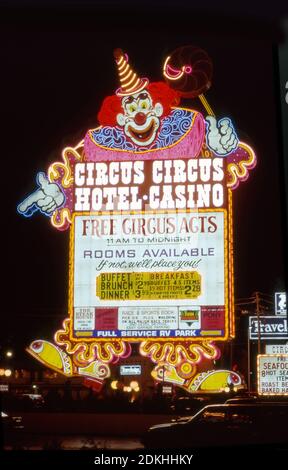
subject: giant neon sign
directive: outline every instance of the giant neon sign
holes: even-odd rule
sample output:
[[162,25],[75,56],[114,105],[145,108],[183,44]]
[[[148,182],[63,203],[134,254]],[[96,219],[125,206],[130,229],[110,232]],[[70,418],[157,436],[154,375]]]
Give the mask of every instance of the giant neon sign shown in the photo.
[[[166,59],[163,72],[166,82],[149,83],[148,78],[140,78],[132,69],[127,55],[117,48],[114,55],[121,86],[113,96],[106,97],[98,115],[100,126],[87,132],[85,137],[77,146],[64,148],[61,161],[53,163],[46,173],[37,174],[37,188],[18,207],[18,212],[27,217],[38,210],[50,217],[52,225],[60,230],[70,229],[70,247],[68,317],[55,335],[55,343],[39,340],[33,342],[27,350],[43,363],[67,376],[82,375],[88,385],[99,386],[110,373],[109,364],[129,355],[131,343],[139,342],[139,352],[156,363],[152,374],[155,379],[175,383],[191,391],[219,389],[230,383],[242,384],[238,374],[227,371],[211,371],[211,364],[220,354],[219,344],[234,337],[232,193],[256,165],[256,157],[251,147],[240,141],[230,119],[217,120],[203,93],[211,84],[211,62],[206,53],[198,49],[194,63],[195,48],[183,48],[185,63],[179,64],[178,49]],[[208,115],[205,119],[199,111],[178,106],[181,96],[194,98],[198,96]],[[201,362],[207,366],[199,368]]]

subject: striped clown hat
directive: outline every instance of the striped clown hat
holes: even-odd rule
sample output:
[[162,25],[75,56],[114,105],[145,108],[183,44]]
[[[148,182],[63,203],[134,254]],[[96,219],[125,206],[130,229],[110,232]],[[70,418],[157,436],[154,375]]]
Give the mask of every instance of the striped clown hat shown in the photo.
[[124,54],[121,49],[114,49],[114,57],[116,61],[121,86],[116,91],[116,96],[128,96],[139,92],[145,88],[149,84],[149,80],[146,78],[139,78],[135,72],[134,72],[129,63],[127,54]]

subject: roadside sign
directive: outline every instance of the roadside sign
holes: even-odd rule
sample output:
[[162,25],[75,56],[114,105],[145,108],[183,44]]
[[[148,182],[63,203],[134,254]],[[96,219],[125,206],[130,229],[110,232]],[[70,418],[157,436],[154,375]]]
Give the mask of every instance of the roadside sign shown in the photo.
[[286,292],[279,292],[275,293],[275,315],[287,315],[287,299]]
[[9,390],[9,384],[0,384],[0,392],[8,392]]
[[288,395],[288,355],[283,355],[276,354],[272,355],[258,355],[257,359],[258,393],[260,395]]
[[259,322],[257,316],[250,316],[249,319],[249,336],[251,340],[257,340],[260,335],[260,339],[272,340],[279,339],[288,339],[287,324],[287,318],[283,317],[269,316],[259,316]]
[[124,376],[131,375],[141,375],[141,365],[123,365],[121,366],[120,367],[120,375]]
[[172,395],[173,393],[173,389],[172,385],[163,385],[162,388],[162,394],[165,395]]
[[281,344],[283,345],[277,344],[272,344],[274,345],[268,344],[270,345],[265,345],[265,353],[268,354],[288,354],[288,344]]

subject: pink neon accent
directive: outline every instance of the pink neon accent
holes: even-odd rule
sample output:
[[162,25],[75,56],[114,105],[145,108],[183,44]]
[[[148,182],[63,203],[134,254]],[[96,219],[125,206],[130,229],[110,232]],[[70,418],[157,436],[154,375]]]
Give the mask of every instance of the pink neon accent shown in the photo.
[[139,147],[139,151],[117,151],[117,149],[105,148],[99,146],[92,140],[90,132],[88,131],[85,137],[84,146],[86,158],[86,161],[100,161],[123,160],[138,160],[136,159],[149,160],[160,159],[160,160],[181,158],[185,159],[198,157],[204,140],[205,132],[205,122],[201,114],[197,113],[191,128],[182,139],[169,148],[152,150],[148,152],[141,152]]
[[125,53],[124,56],[126,60],[127,64],[129,62],[129,58],[127,53]]
[[191,74],[193,69],[192,70],[192,66],[188,65],[185,65],[184,70],[186,74]]
[[176,74],[176,73],[180,73],[182,71],[178,69],[175,69],[171,66],[168,64],[167,65],[167,69],[169,69],[169,71],[170,71]]

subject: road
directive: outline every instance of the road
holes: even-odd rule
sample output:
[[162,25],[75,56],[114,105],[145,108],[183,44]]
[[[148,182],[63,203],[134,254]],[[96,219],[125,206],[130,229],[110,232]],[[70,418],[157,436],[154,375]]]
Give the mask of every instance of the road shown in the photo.
[[19,412],[14,414],[18,414],[22,419],[18,429],[12,432],[8,431],[4,432],[4,449],[9,450],[23,448],[28,450],[57,449],[70,450],[89,449],[112,449],[133,450],[143,448],[141,441],[141,437],[148,428],[152,425],[171,421],[172,415],[144,414],[131,414],[87,413],[61,413],[33,412],[27,413]]
[[129,451],[140,450],[144,448],[141,442],[140,438],[126,437],[97,437],[89,435],[72,435],[30,434],[24,433],[20,435],[18,432],[18,435],[5,435],[4,450],[68,450],[119,450]]

